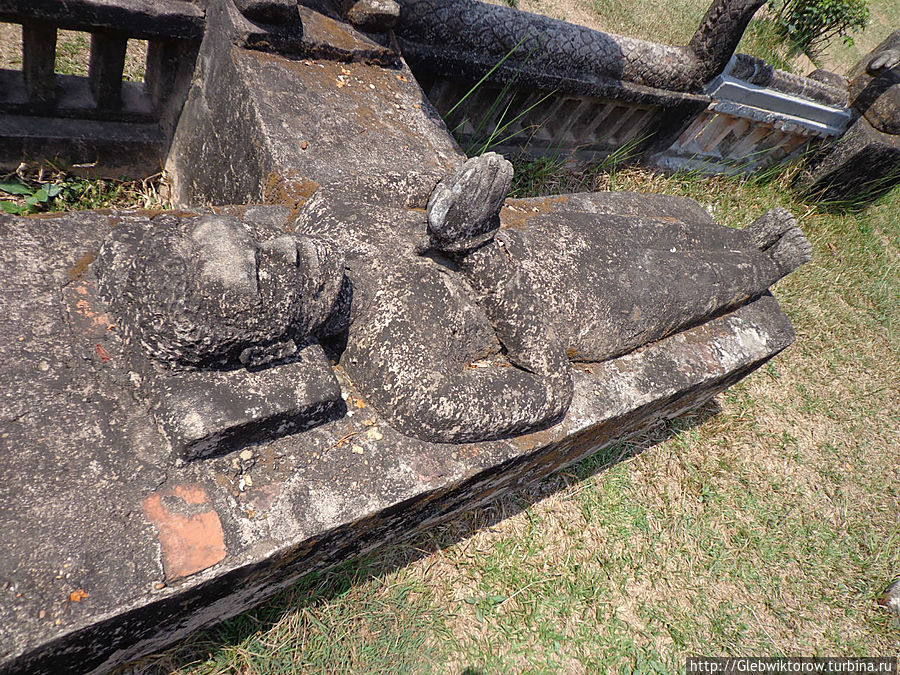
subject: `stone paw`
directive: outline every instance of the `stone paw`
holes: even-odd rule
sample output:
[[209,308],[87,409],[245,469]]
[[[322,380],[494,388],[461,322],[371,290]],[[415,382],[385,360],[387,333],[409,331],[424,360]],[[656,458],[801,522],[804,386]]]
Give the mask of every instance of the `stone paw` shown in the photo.
[[811,245],[798,226],[793,226],[782,235],[767,251],[774,261],[783,275],[788,274],[810,261],[812,257],[812,249]]
[[900,65],[900,49],[889,49],[875,56],[870,62],[867,67],[867,71],[871,74],[875,75],[879,74],[883,71],[890,70]]
[[488,153],[469,160],[452,174],[444,178],[431,194],[427,209],[428,231],[432,247],[446,253],[462,253],[474,249],[492,239],[500,224],[499,213],[509,190],[513,175],[512,165],[499,154]]
[[800,267],[811,259],[812,247],[800,229],[794,216],[783,207],[775,207],[743,229],[753,240],[759,249],[767,253],[775,262],[782,274],[785,275]]

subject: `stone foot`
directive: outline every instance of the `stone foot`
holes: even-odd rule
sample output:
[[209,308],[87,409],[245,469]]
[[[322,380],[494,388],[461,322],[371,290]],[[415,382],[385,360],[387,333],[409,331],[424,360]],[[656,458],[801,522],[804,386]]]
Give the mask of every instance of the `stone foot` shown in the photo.
[[811,245],[800,229],[793,215],[783,207],[775,207],[743,229],[751,237],[758,247],[772,258],[783,277],[811,260],[812,254]]
[[492,239],[500,224],[499,213],[510,187],[513,175],[512,165],[500,155],[495,153],[487,153],[481,156],[470,159],[452,174],[444,178],[437,186],[430,196],[427,208],[428,232],[432,247],[445,253],[462,254],[480,246]]

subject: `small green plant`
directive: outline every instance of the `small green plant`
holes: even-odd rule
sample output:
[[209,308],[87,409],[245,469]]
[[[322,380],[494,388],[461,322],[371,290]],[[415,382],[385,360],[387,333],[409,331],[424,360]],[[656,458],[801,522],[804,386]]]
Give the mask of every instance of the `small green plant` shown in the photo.
[[15,215],[26,215],[43,212],[79,210],[140,204],[145,208],[158,208],[164,205],[157,191],[159,175],[139,181],[82,178],[59,172],[48,178],[43,174],[33,177],[17,175],[0,176],[0,211]]
[[770,7],[778,34],[790,44],[790,56],[794,56],[802,52],[813,58],[817,57],[833,38],[840,36],[848,46],[854,44],[850,33],[862,30],[869,22],[870,16],[866,0],[770,0]]
[[61,193],[61,186],[54,183],[42,185],[36,188],[17,178],[0,182],[0,191],[20,198],[20,200],[6,200],[0,201],[0,208],[5,212],[17,215],[32,213],[43,210]]
[[[548,93],[521,110],[512,109],[517,97],[515,88],[519,70],[504,85],[495,96],[488,108],[477,121],[465,117],[450,131],[464,147],[465,153],[469,156],[481,155],[528,131],[528,128],[510,128],[530,112],[555,95],[555,90]],[[444,120],[448,122],[455,110],[471,96],[480,90],[491,75],[515,52],[527,41],[528,35],[521,39],[444,114]],[[527,64],[538,45],[534,42],[522,65]],[[467,134],[468,138],[462,138],[462,131],[470,123],[474,129]]]

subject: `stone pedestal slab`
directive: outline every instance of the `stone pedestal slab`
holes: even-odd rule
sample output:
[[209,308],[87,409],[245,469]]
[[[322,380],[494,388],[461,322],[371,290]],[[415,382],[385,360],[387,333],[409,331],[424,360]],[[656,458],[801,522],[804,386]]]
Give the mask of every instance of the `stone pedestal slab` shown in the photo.
[[118,330],[108,316],[79,310],[78,285],[84,281],[104,235],[117,223],[147,214],[90,212],[53,217],[0,219],[0,263],[5,273],[0,348],[0,673],[101,671],[163,647],[193,631],[240,612],[306,574],[427,527],[567,465],[634,432],[705,402],[785,348],[794,339],[790,323],[769,294],[733,312],[605,363],[574,364],[575,397],[565,419],[553,427],[523,436],[486,443],[434,444],[411,439],[390,428],[349,383],[338,365],[334,368],[347,409],[344,416],[311,429],[243,447],[225,455],[183,462],[156,426],[110,336]]

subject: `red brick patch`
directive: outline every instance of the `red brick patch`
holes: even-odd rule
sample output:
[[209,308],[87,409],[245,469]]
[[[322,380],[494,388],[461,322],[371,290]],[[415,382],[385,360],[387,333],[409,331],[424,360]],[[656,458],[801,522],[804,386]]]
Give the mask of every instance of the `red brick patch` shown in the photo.
[[97,310],[95,306],[97,293],[96,284],[90,281],[80,281],[64,286],[63,293],[71,320],[80,333],[92,337],[104,337],[107,331],[111,330],[112,325],[107,314],[103,311]]
[[223,560],[226,554],[223,531],[218,515],[209,504],[205,489],[199,485],[179,485],[171,489],[158,491],[147,496],[143,501],[143,509],[146,517],[157,529],[162,552],[166,581],[170,582],[203,570]]

